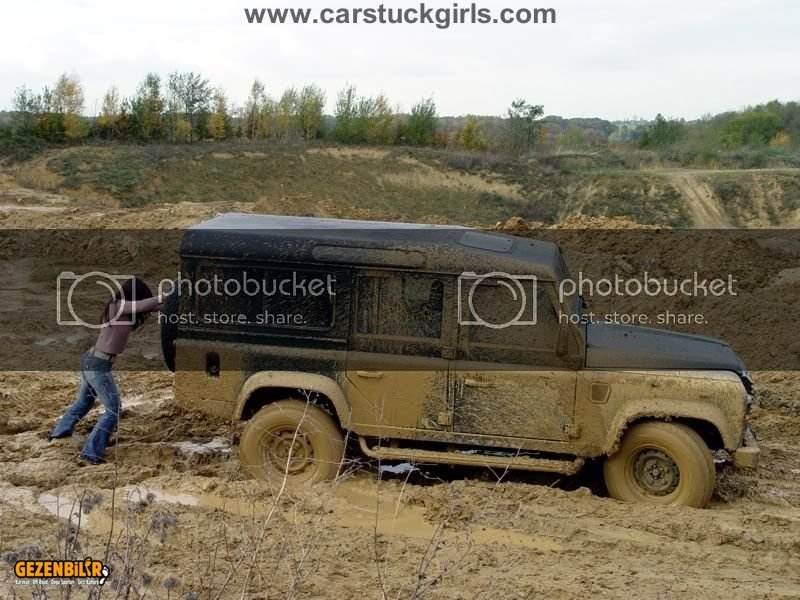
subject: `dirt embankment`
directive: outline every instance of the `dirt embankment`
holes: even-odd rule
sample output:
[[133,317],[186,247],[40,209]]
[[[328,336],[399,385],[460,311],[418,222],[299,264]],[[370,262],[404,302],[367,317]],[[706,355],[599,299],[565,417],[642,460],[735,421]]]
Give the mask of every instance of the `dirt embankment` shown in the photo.
[[[151,206],[164,203],[239,204],[257,212],[457,223],[488,224],[517,214],[527,219],[553,223],[579,214],[591,217],[627,217],[643,224],[713,228],[729,226],[760,227],[796,226],[800,221],[800,169],[709,170],[629,169],[576,162],[564,154],[525,160],[412,149],[234,144],[218,146],[190,145],[162,146],[114,145],[74,147],[50,150],[1,174],[7,188],[16,188],[24,196],[33,189],[80,202],[81,206],[107,209]],[[7,197],[0,205],[19,203]]]

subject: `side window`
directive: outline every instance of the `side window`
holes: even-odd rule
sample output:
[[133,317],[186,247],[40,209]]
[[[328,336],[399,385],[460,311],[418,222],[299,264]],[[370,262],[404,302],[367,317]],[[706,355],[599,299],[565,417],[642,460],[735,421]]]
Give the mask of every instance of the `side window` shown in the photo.
[[268,269],[263,272],[264,295],[263,306],[264,326],[277,326],[282,321],[289,327],[318,330],[326,330],[333,326],[334,304],[336,296],[336,279],[334,274],[315,271],[278,269]]
[[319,331],[329,330],[333,325],[336,294],[335,274],[315,271],[271,268],[223,267],[212,265],[202,265],[197,268],[193,285],[195,298],[196,324],[202,327],[221,328],[231,327],[253,331],[269,329],[303,329]]
[[554,365],[555,351],[559,333],[559,325],[557,313],[548,293],[547,282],[528,287],[523,284],[524,303],[518,287],[511,288],[500,282],[478,284],[471,292],[471,303],[467,307],[470,318],[469,322],[460,326],[458,346],[458,357],[465,360],[507,363],[511,364]]
[[444,281],[433,276],[404,273],[395,273],[384,276],[362,276],[358,278],[358,293],[356,323],[357,334],[380,336],[437,340],[441,337],[444,293]]
[[[212,265],[200,265],[195,272],[195,277],[188,292],[193,297],[196,325],[208,327],[232,326],[255,322],[262,309],[262,298],[260,294],[251,295],[236,287],[236,284],[229,282],[241,282],[244,277],[260,277],[260,272],[234,267],[223,267]],[[182,295],[188,291],[181,289]]]

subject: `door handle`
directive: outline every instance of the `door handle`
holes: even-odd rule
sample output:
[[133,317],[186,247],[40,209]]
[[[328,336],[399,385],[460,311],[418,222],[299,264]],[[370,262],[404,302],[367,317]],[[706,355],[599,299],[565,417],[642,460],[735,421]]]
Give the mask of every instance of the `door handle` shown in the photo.
[[467,378],[463,380],[464,385],[468,387],[481,388],[488,388],[493,387],[493,384],[490,382],[476,380],[474,379]]
[[366,371],[360,370],[356,371],[356,375],[363,378],[374,379],[379,379],[383,377],[384,373],[379,371]]

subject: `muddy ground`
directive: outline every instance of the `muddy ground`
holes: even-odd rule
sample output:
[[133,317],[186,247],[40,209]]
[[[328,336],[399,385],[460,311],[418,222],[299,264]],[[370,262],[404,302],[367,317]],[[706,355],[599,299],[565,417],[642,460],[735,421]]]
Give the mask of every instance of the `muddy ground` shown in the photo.
[[[240,428],[179,410],[173,403],[171,375],[137,343],[131,350],[152,362],[152,370],[117,372],[124,403],[118,442],[109,449],[110,464],[81,467],[76,461],[82,440],[101,411],[96,408],[70,441],[47,442],[47,431],[74,397],[78,380],[76,372],[0,372],[0,589],[5,597],[59,597],[67,592],[58,588],[25,588],[15,585],[11,565],[18,557],[92,557],[106,560],[114,571],[101,596],[127,598],[578,598],[601,597],[686,598],[800,598],[800,373],[755,372],[761,405],[752,418],[764,455],[759,470],[739,475],[721,470],[717,495],[709,509],[665,508],[623,504],[607,498],[595,463],[575,477],[499,473],[478,469],[424,468],[409,471],[362,459],[355,451],[341,479],[303,494],[276,490],[247,478],[235,456]],[[184,226],[234,205],[176,205],[129,210],[106,206],[83,207],[65,198],[15,195],[0,207],[0,227]],[[82,340],[61,341],[63,351],[79,353]],[[4,335],[24,335],[24,323]],[[150,325],[139,335],[156,336]]]

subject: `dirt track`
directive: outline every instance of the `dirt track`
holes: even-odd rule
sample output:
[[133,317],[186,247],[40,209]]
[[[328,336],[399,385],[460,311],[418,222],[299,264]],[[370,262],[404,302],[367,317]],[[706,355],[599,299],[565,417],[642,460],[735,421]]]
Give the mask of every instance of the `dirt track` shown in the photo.
[[683,174],[674,174],[672,178],[672,183],[681,193],[692,216],[692,221],[695,227],[706,229],[718,229],[731,227],[731,223],[725,214],[724,209],[714,197],[712,192],[705,186],[696,181],[691,175]]
[[[202,598],[253,597],[354,598],[358,597],[505,598],[645,597],[650,598],[800,598],[800,376],[796,373],[755,373],[762,404],[753,418],[765,456],[758,472],[741,477],[722,472],[718,494],[709,510],[625,505],[604,497],[595,464],[573,478],[493,473],[487,470],[426,469],[394,474],[373,463],[356,459],[339,482],[319,487],[304,495],[280,494],[244,477],[233,452],[240,429],[180,411],[172,402],[171,374],[156,372],[119,372],[124,408],[117,444],[110,449],[110,465],[80,468],[75,461],[82,440],[99,412],[97,408],[72,441],[47,443],[46,433],[76,392],[77,373],[0,373],[0,551],[6,563],[26,554],[108,557],[116,572],[103,597],[164,597],[179,598],[194,591]],[[182,226],[231,206],[181,205],[134,211],[56,205],[59,211],[6,210],[2,227]],[[0,584],[5,595],[30,596],[31,591],[15,586],[4,562]]]

